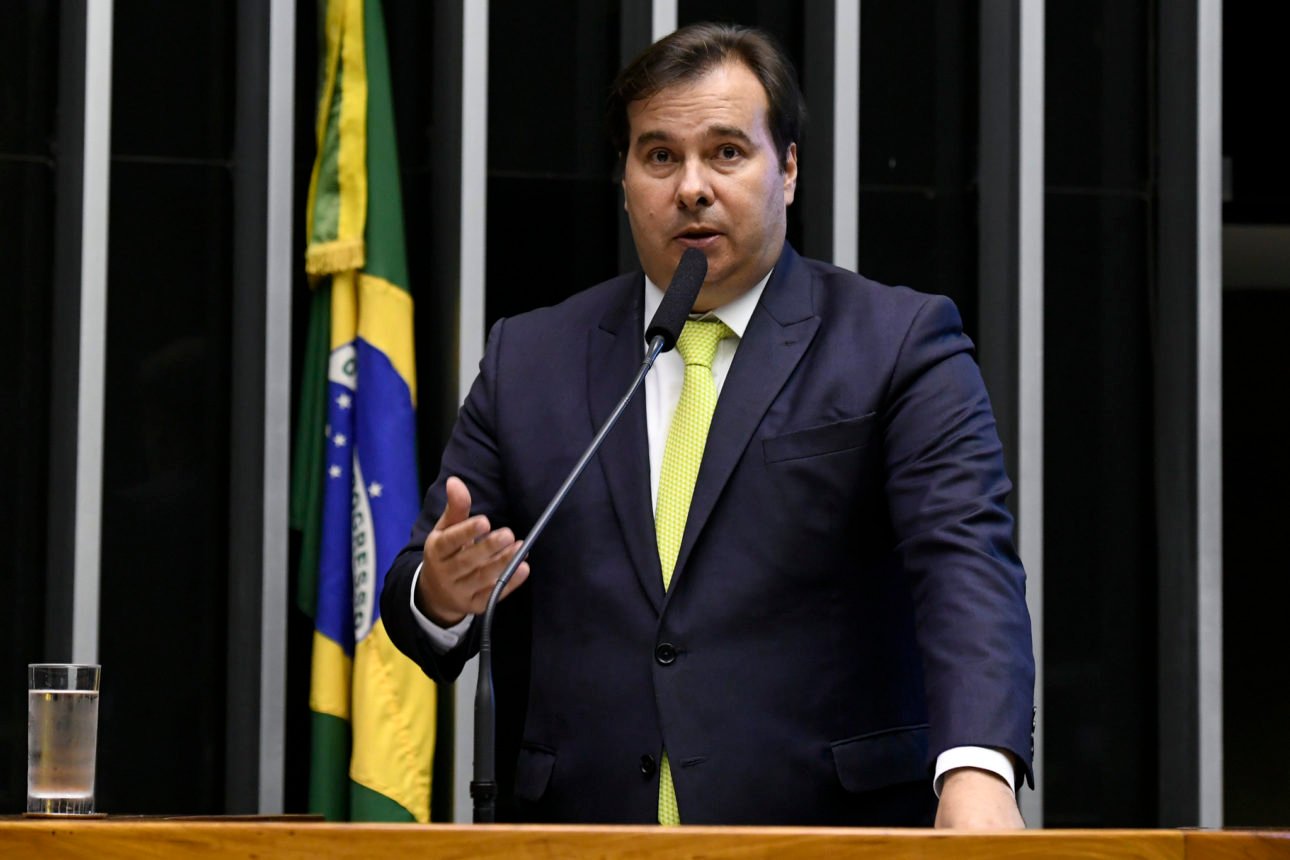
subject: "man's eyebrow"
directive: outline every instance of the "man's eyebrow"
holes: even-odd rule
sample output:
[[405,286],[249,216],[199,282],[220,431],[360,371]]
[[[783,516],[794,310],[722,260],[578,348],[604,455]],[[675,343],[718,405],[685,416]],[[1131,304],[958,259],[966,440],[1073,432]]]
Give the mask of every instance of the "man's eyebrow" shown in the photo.
[[712,125],[707,130],[707,134],[711,136],[735,138],[750,146],[754,143],[750,136],[739,127],[724,125]]
[[664,130],[650,130],[642,133],[636,138],[637,145],[643,145],[655,142],[670,142],[674,140],[674,136]]
[[[738,140],[750,147],[754,146],[754,142],[748,134],[739,127],[722,124],[715,124],[707,127],[704,131],[705,137],[716,137],[733,138]],[[670,143],[675,141],[676,137],[665,129],[653,129],[641,133],[636,139],[636,146],[642,146],[652,143]]]

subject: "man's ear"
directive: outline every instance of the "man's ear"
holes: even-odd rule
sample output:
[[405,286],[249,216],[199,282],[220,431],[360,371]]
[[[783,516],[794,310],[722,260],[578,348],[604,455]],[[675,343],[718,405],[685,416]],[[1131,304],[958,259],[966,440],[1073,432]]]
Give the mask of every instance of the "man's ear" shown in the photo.
[[790,142],[786,153],[782,172],[784,177],[784,194],[785,206],[791,205],[794,199],[797,179],[797,167],[796,144]]

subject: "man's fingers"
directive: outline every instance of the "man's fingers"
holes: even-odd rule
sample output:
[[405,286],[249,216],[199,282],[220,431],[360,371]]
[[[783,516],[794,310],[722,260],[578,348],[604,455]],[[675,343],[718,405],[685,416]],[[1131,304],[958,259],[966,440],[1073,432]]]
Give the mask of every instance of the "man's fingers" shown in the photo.
[[445,485],[446,505],[444,510],[435,526],[436,531],[461,523],[469,517],[471,502],[471,498],[468,488],[459,478],[453,476],[448,478]]
[[496,579],[497,574],[505,567],[504,553],[515,541],[513,534],[509,528],[503,528],[479,537],[461,551],[460,557],[453,560],[468,574],[491,566],[492,579]]
[[[488,564],[477,571],[476,586],[471,599],[472,613],[481,614],[486,608],[488,600],[500,577],[516,552],[521,551],[522,543],[515,541]],[[500,599],[504,599],[527,579],[529,574],[529,566],[526,560],[519,565],[504,589]]]
[[489,531],[489,522],[486,516],[480,515],[454,525],[442,528],[438,527],[427,537],[426,552],[430,559],[436,563],[452,560],[481,543]]
[[[499,577],[522,546],[508,527],[491,532],[488,517],[481,515],[467,516],[456,522],[450,522],[469,510],[469,493],[460,479],[450,478],[446,484],[447,505],[439,522],[427,537],[423,549],[424,564],[421,585],[425,594],[424,603],[445,618],[483,611]],[[523,563],[517,569],[503,595],[509,594],[528,577],[528,565]]]
[[472,548],[471,552],[480,552],[481,556],[474,572],[478,589],[491,590],[494,585],[521,546],[520,542],[516,541],[508,529],[501,529],[491,535],[477,547]]
[[504,589],[499,599],[504,599],[525,582],[528,578],[530,569],[527,561],[520,563],[513,576]]
[[513,554],[512,548],[516,543],[511,529],[505,528],[471,537],[465,523],[427,539],[427,553],[441,580],[449,584],[467,586],[471,592],[494,583]]

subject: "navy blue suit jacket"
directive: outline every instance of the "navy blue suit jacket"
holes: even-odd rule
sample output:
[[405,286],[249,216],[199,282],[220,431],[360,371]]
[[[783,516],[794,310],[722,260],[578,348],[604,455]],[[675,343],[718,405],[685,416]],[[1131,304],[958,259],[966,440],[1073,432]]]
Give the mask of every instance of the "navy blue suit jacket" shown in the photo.
[[[687,823],[927,825],[935,810],[929,775],[936,755],[952,746],[979,745],[1009,750],[1030,769],[1034,670],[1024,584],[1005,497],[1010,489],[986,392],[957,312],[949,300],[877,284],[850,272],[799,257],[787,244],[735,354],[716,408],[671,587],[664,594],[654,538],[644,401],[637,396],[531,553],[531,579],[499,607],[494,642],[499,710],[499,769],[511,816],[522,820],[649,822],[656,820],[659,756],[668,752],[682,818]],[[475,512],[525,535],[624,390],[643,358],[642,274],[612,279],[556,305],[497,323],[408,547],[388,573],[381,609],[392,640],[437,680],[452,680],[478,645],[474,635],[447,655],[436,654],[407,607],[424,539],[443,509],[446,477],[459,475],[471,490]]]

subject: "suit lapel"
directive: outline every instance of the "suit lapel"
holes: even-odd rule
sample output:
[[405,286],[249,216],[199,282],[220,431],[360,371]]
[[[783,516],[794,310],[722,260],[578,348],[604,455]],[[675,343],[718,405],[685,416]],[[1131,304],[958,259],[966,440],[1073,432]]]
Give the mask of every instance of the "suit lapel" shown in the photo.
[[[612,504],[631,561],[643,589],[657,612],[661,609],[663,598],[662,577],[655,540],[654,522],[651,509],[647,427],[644,390],[638,391],[615,427],[606,437],[596,458],[608,484]],[[617,404],[644,358],[643,280],[640,274],[625,279],[622,300],[609,310],[598,327],[590,333],[588,356],[588,396],[593,432],[597,432]]]
[[669,593],[675,593],[678,580],[684,575],[686,562],[717,501],[760,422],[808,348],[821,322],[813,308],[811,276],[792,248],[787,244],[742,338],[721,391],[711,424]]

